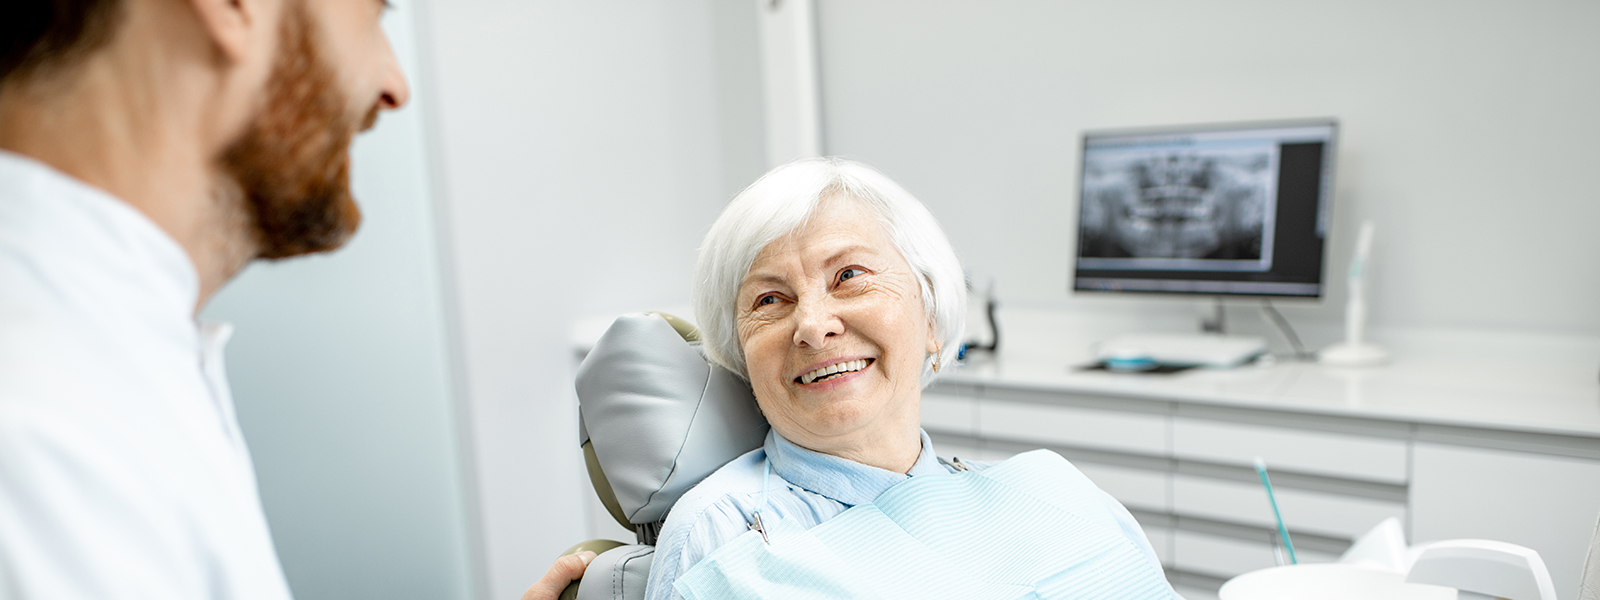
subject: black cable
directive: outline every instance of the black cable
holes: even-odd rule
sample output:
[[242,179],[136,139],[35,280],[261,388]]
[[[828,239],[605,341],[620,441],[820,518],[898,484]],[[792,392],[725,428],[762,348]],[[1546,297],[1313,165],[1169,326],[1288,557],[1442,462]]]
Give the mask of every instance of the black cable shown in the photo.
[[975,350],[982,351],[996,352],[998,348],[998,344],[1000,337],[1000,333],[996,318],[996,314],[997,302],[994,300],[991,286],[991,293],[987,295],[985,302],[985,314],[992,335],[988,344],[984,344],[968,343],[965,347],[966,352]]
[[987,350],[992,351],[997,351],[999,345],[1000,333],[996,318],[997,301],[993,298],[993,288],[991,284],[990,292],[986,300],[986,316],[991,329],[992,336],[990,342],[987,346]]
[[1309,360],[1314,357],[1306,351],[1301,341],[1291,325],[1273,306],[1269,299],[1264,298],[1261,305],[1262,311],[1277,328],[1282,335],[1287,339],[1293,349],[1295,358],[1299,360]]

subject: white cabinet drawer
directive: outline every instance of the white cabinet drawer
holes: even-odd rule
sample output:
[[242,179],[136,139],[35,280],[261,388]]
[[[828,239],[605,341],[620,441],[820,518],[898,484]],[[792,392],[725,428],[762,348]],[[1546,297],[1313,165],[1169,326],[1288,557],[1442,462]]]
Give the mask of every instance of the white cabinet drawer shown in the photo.
[[[1173,567],[1180,570],[1227,579],[1248,572],[1273,567],[1277,564],[1272,544],[1268,539],[1256,542],[1177,529],[1173,534]],[[1337,562],[1337,556],[1297,550],[1296,554],[1300,564]],[[1285,565],[1289,561],[1285,553]]]
[[[1385,518],[1396,517],[1404,521],[1406,508],[1405,504],[1276,487],[1274,491],[1285,523],[1291,530],[1353,539],[1366,532]],[[1266,492],[1259,483],[1244,483],[1178,475],[1173,479],[1173,504],[1175,513],[1272,528],[1277,526]]]
[[1171,504],[1168,499],[1167,484],[1170,475],[1165,473],[1139,469],[1134,469],[1090,463],[1080,461],[1073,464],[1092,482],[1127,507],[1160,512],[1169,512]]
[[1165,415],[1115,411],[985,399],[978,406],[980,435],[990,439],[1045,443],[1073,447],[1132,452],[1149,455],[1164,455],[1168,450]]
[[1252,465],[1254,457],[1263,457],[1269,468],[1382,482],[1403,483],[1407,481],[1407,457],[1406,442],[1401,440],[1185,418],[1176,418],[1173,423],[1173,450],[1178,459],[1195,459],[1246,466]]
[[1410,490],[1412,539],[1422,541],[1458,538],[1492,539],[1528,547],[1538,552],[1549,570],[1558,598],[1577,598],[1586,558],[1595,532],[1596,512],[1600,510],[1600,460],[1420,442],[1415,445],[1415,478]]
[[1155,526],[1145,526],[1141,523],[1141,528],[1163,566],[1170,566],[1172,562],[1172,538],[1173,532],[1170,528]]
[[1209,588],[1199,588],[1180,584],[1174,586],[1174,591],[1178,593],[1184,600],[1219,600],[1218,590]]
[[1270,541],[1253,542],[1186,531],[1176,531],[1173,535],[1173,551],[1174,567],[1181,570],[1227,579],[1247,572],[1277,566]]
[[931,431],[939,431],[968,436],[976,436],[978,432],[976,424],[977,408],[977,400],[972,397],[923,392],[921,400],[921,422],[923,427]]

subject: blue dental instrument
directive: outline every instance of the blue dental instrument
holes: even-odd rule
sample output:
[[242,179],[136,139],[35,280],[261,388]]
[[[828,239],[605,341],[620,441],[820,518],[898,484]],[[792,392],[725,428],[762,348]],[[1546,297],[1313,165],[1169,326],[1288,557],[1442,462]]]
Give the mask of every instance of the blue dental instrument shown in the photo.
[[1288,532],[1284,523],[1262,458],[1256,457],[1254,461],[1256,470],[1265,489],[1276,520],[1278,530],[1289,557],[1290,564],[1298,564],[1293,546]]

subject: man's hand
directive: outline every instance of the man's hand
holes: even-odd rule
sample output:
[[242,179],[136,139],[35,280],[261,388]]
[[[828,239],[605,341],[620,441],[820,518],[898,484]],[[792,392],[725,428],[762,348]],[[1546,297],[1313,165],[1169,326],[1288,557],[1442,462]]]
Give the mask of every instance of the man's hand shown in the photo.
[[555,562],[543,577],[529,588],[522,597],[522,600],[557,600],[562,591],[573,581],[581,577],[587,566],[597,555],[593,552],[586,551],[575,554],[562,556]]

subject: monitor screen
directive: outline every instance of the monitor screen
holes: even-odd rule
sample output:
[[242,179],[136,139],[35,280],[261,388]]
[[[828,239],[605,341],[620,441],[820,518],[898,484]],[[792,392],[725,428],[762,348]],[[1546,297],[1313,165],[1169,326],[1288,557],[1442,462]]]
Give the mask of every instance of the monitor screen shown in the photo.
[[1073,290],[1259,296],[1321,297],[1324,254],[1330,215],[1336,121],[1321,120],[1287,123],[1178,127],[1132,131],[1085,132],[1081,157],[1079,227]]

